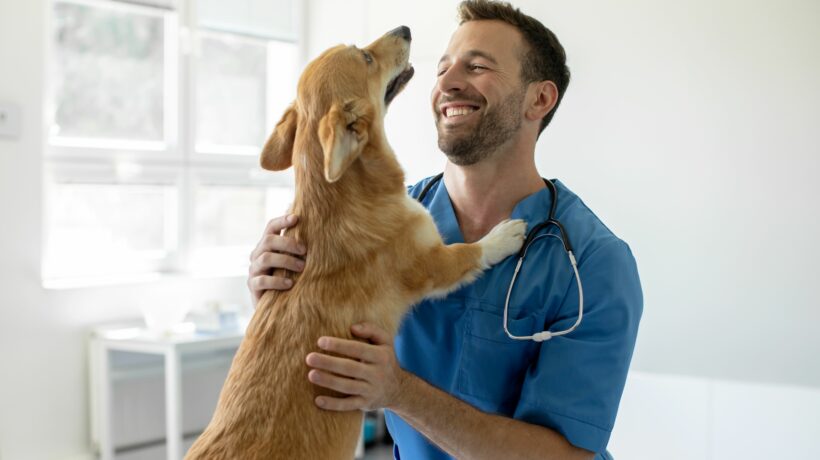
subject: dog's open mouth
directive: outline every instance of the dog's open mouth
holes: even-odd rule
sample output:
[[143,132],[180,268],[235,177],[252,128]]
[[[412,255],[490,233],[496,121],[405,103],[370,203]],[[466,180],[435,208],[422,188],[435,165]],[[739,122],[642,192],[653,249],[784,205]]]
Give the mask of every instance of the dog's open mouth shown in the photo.
[[385,105],[389,105],[394,98],[403,88],[407,84],[414,74],[414,68],[408,64],[408,67],[391,81],[388,84],[385,95]]

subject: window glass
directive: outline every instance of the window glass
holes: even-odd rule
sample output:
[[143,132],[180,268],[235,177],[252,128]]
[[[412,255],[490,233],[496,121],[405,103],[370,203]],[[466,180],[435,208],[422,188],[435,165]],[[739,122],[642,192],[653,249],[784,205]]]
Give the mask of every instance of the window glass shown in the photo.
[[195,210],[194,250],[191,256],[191,272],[244,273],[248,265],[248,255],[258,241],[269,218],[285,214],[294,196],[293,188],[276,187],[205,185],[197,188]]
[[235,38],[203,37],[201,41],[200,52],[196,67],[196,150],[203,153],[245,153],[257,155],[266,135],[266,80],[267,54],[265,45]]
[[177,210],[177,194],[175,186],[164,185],[85,184],[57,183],[49,187],[48,200],[46,258],[46,277],[99,275],[103,266],[106,274],[144,271],[152,261],[157,263],[166,257],[175,247],[177,236],[176,214]]
[[261,188],[237,186],[203,186],[198,188],[195,197],[196,201],[195,210],[195,246],[202,248],[226,246],[250,246],[259,238],[260,228],[264,228],[265,218],[265,190]]
[[247,270],[247,257],[269,218],[285,213],[293,198],[293,187],[272,185],[293,182],[262,171],[255,159],[270,132],[294,97],[299,64],[294,21],[296,5],[295,0],[51,0],[52,15],[47,120],[51,125],[44,165],[45,201],[43,253],[43,278],[51,285],[104,281],[111,275],[117,279],[168,272],[206,272],[233,275]]
[[285,213],[293,198],[293,189],[284,187],[275,187],[267,188],[255,186],[204,185],[197,188],[195,196],[195,247],[200,248],[229,247],[251,247],[255,245],[269,218]]
[[164,137],[164,88],[164,22],[163,17],[84,5],[65,3],[55,3],[53,21],[54,54],[53,58],[54,104],[52,135],[62,137],[162,141]]
[[295,0],[198,0],[197,5],[197,12],[198,22],[201,27],[280,40],[296,41],[296,34],[294,26]]

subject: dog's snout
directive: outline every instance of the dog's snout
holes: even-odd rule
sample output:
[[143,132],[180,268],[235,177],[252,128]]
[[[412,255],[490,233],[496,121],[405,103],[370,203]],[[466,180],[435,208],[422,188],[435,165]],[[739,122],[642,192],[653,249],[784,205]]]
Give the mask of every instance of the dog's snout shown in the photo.
[[410,42],[412,38],[411,35],[411,31],[409,27],[405,26],[400,26],[393,30],[388,33],[390,35],[398,36]]

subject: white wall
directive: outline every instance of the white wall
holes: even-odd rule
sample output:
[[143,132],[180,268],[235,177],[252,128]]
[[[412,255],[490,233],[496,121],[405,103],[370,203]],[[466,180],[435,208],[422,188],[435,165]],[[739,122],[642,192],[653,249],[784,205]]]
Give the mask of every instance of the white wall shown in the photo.
[[[647,302],[634,367],[645,371],[820,386],[820,338],[810,333],[820,319],[816,300],[820,295],[814,260],[820,255],[818,211],[813,199],[820,185],[809,176],[818,173],[818,142],[809,129],[819,125],[820,30],[815,27],[820,7],[815,1],[668,1],[568,2],[523,0],[516,3],[555,30],[567,49],[574,77],[558,115],[538,146],[538,163],[543,175],[562,178],[634,249],[640,268]],[[42,121],[46,0],[0,0],[0,100],[17,102],[23,109],[24,129],[21,139],[0,142],[0,459],[63,459],[88,456],[85,335],[90,324],[138,315],[137,303],[148,289],[177,289],[178,282],[65,291],[44,291],[39,284],[41,216]],[[364,43],[403,23],[413,28],[416,77],[394,103],[388,118],[388,134],[412,181],[440,170],[444,162],[437,150],[428,100],[437,60],[455,26],[455,1],[310,0],[308,56],[340,41]],[[196,282],[199,300],[247,301],[242,279]]]
[[815,133],[820,120],[820,32],[814,19],[820,16],[820,4],[810,0],[773,1],[698,0],[682,2],[635,1],[579,6],[565,2],[531,2],[533,11],[552,22],[569,51],[576,78],[552,130],[539,147],[539,163],[544,173],[565,178],[616,232],[632,244],[642,276],[646,304],[635,363],[636,369],[820,386],[820,338],[815,331],[820,319],[816,262],[820,252],[820,214],[814,198],[820,191],[820,183],[812,177],[820,170],[820,143]]
[[607,448],[616,459],[651,460],[662,458],[666,460],[766,460],[775,459],[806,460],[815,459],[820,448],[820,419],[816,416],[820,408],[820,388],[800,387],[791,385],[750,383],[698,377],[632,372],[628,378],[616,424]]

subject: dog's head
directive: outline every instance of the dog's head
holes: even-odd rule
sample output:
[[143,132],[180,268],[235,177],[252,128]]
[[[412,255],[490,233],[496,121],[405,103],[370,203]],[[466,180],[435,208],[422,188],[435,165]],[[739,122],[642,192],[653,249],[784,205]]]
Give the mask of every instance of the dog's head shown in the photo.
[[300,78],[296,101],[288,108],[264,147],[261,156],[261,167],[274,171],[286,169],[293,164],[295,154],[308,154],[308,152],[294,152],[294,143],[298,128],[317,129],[323,155],[324,177],[329,182],[336,182],[363,151],[376,133],[375,129],[381,130],[386,108],[413,75],[413,69],[408,62],[411,36],[409,28],[402,26],[388,33],[364,48],[342,45],[329,49],[309,64]]

